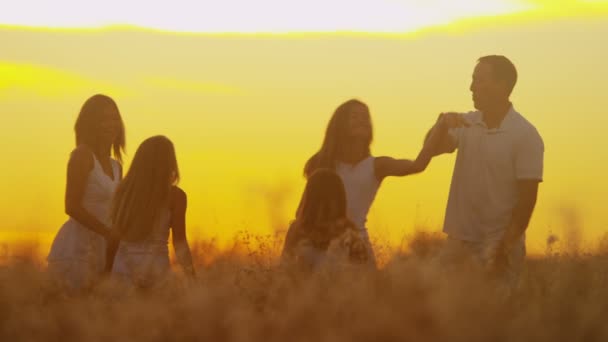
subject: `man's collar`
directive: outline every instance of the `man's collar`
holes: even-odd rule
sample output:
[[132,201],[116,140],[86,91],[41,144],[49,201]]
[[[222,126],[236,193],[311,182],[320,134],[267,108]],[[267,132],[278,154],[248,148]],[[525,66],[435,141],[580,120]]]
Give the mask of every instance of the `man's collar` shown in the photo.
[[[501,132],[505,132],[509,130],[513,127],[513,124],[517,114],[515,110],[513,105],[511,105],[506,115],[505,115],[498,128],[494,129],[490,129],[490,131],[497,133]],[[483,113],[480,111],[476,112],[471,121],[473,125],[482,127],[488,129],[483,119]]]

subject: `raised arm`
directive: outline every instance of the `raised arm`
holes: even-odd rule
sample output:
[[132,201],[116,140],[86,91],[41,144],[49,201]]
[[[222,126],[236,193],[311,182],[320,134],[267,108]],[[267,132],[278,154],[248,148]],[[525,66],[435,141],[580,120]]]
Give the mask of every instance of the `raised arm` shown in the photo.
[[191,253],[186,236],[186,225],[185,221],[187,205],[187,197],[184,191],[177,187],[173,187],[171,194],[172,198],[171,215],[172,240],[175,251],[176,258],[186,274],[191,277],[195,277],[195,272],[192,260]]
[[418,157],[414,160],[404,159],[397,159],[384,156],[375,158],[375,173],[378,180],[380,181],[389,176],[404,176],[417,173],[424,171],[430,162],[432,157],[431,152],[433,150],[423,147],[419,153]]
[[432,156],[436,156],[442,154],[454,152],[457,147],[457,143],[452,135],[448,134],[450,129],[455,128],[469,127],[470,124],[461,113],[449,112],[439,114],[438,118],[435,124],[427,133],[425,139],[425,143],[434,136],[436,140],[434,143],[435,147],[432,152]]
[[467,126],[468,124],[460,114],[452,113],[442,113],[435,124],[429,131],[426,136],[423,146],[415,160],[403,159],[397,159],[389,157],[380,157],[376,158],[375,171],[377,179],[381,180],[388,176],[403,176],[423,172],[429,164],[432,157],[444,153],[453,152],[455,144],[452,137],[448,133],[448,128]]

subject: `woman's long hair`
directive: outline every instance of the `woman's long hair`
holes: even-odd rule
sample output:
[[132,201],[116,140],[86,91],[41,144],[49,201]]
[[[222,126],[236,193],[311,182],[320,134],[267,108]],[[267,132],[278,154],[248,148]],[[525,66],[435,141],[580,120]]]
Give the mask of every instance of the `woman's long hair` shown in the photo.
[[156,136],[147,139],[140,145],[135,155],[130,168],[124,179],[119,185],[115,195],[111,212],[113,223],[113,227],[125,241],[140,241],[146,239],[159,222],[159,218],[163,210],[168,209],[171,187],[179,181],[179,172],[174,147],[171,141],[163,136]]
[[[308,179],[316,169],[325,168],[335,170],[336,165],[336,161],[345,148],[349,143],[349,126],[350,114],[354,106],[361,106],[365,107],[369,116],[369,109],[367,105],[361,101],[356,99],[351,99],[338,106],[334,112],[327,126],[325,136],[320,150],[311,157],[305,165],[304,174]],[[373,138],[371,134],[367,143],[368,151]]]
[[329,169],[317,169],[309,178],[304,191],[300,209],[297,217],[294,223],[296,231],[292,242],[294,246],[302,239],[308,239],[317,247],[326,250],[331,240],[343,234],[347,229],[354,228],[354,224],[347,219],[347,207],[346,196],[344,186],[339,176],[333,171]]
[[112,108],[118,113],[119,125],[119,132],[112,144],[112,149],[115,159],[122,163],[122,155],[124,151],[126,143],[125,134],[125,128],[117,105],[113,99],[105,95],[97,94],[88,99],[83,105],[80,111],[75,124],[76,145],[83,144],[93,148],[97,145],[97,133],[100,128],[100,121],[104,110],[108,108]]

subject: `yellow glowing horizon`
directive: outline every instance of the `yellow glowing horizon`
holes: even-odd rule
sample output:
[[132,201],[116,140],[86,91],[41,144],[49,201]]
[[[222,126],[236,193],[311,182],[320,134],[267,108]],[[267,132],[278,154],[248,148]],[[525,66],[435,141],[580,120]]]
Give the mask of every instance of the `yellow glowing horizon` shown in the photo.
[[[538,127],[546,142],[546,173],[528,242],[531,251],[544,251],[547,236],[586,232],[581,238],[596,241],[605,232],[606,221],[601,198],[608,190],[608,182],[601,181],[608,164],[606,154],[599,153],[597,142],[602,141],[605,103],[602,67],[608,55],[608,47],[600,43],[608,33],[608,0],[489,0],[497,6],[455,15],[448,6],[444,10],[453,17],[422,16],[410,31],[390,32],[368,20],[359,23],[347,12],[335,31],[317,24],[312,14],[300,21],[302,32],[253,32],[251,26],[225,25],[231,32],[176,32],[181,27],[151,20],[164,15],[154,4],[129,13],[129,7],[114,11],[116,0],[104,2],[104,11],[91,4],[64,0],[36,7],[33,0],[26,0],[0,12],[0,34],[4,48],[0,63],[0,108],[10,129],[0,137],[0,143],[6,146],[1,184],[5,194],[1,200],[5,225],[0,229],[0,243],[38,234],[46,244],[66,218],[63,208],[66,163],[74,144],[73,123],[83,101],[93,93],[104,93],[116,98],[127,126],[128,146],[125,171],[140,141],[151,135],[164,134],[174,139],[183,177],[181,182],[189,197],[189,234],[228,243],[240,231],[262,234],[282,232],[292,218],[304,185],[302,164],[319,146],[329,115],[341,101],[357,96],[371,106],[375,132],[374,154],[408,158],[415,156],[424,135],[440,110],[468,110],[472,107],[468,90],[472,68],[480,55],[497,54],[509,55],[522,73],[513,97],[517,108]],[[374,204],[369,221],[371,237],[398,247],[404,236],[416,230],[435,230],[441,228],[453,165],[453,155],[437,158],[423,175],[387,181]],[[447,0],[408,1],[386,0],[368,15],[399,23],[399,15],[382,16],[384,10],[414,6],[439,9]],[[318,18],[340,17],[339,9],[353,9],[340,0]],[[272,18],[263,6],[250,13]],[[369,0],[351,0],[361,12]],[[573,131],[572,114],[584,127]],[[476,6],[482,2],[465,0],[458,5]],[[65,20],[68,15],[81,20],[81,24]],[[121,15],[111,22],[104,13]],[[29,6],[37,12],[29,15],[24,8]],[[175,13],[167,13],[165,18],[176,18]],[[226,0],[234,5],[243,0]]]

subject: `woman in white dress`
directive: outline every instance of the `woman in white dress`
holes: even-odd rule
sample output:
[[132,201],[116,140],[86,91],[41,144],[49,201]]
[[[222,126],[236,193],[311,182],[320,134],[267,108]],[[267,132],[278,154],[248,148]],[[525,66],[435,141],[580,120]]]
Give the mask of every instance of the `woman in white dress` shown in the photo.
[[424,171],[432,158],[432,150],[437,142],[437,137],[433,136],[425,142],[423,147],[415,160],[400,159],[384,156],[375,158],[370,151],[370,146],[373,138],[370,111],[366,104],[356,99],[352,99],[338,106],[329,122],[321,148],[307,162],[304,169],[304,174],[308,179],[318,168],[328,168],[335,171],[342,179],[346,193],[348,218],[352,220],[361,232],[367,244],[371,257],[369,261],[375,265],[375,259],[373,249],[370,242],[366,225],[368,212],[375,198],[378,189],[383,179],[389,176],[404,176]]
[[110,206],[114,192],[122,176],[121,159],[125,144],[125,131],[121,116],[116,103],[110,97],[98,94],[93,96],[86,101],[81,109],[75,125],[76,147],[71,154],[67,169],[67,181],[65,197],[65,210],[69,218],[60,229],[53,242],[47,259],[51,275],[67,291],[86,291],[95,284],[105,269],[109,268],[112,255],[105,250],[117,241],[110,230]]
[[145,140],[138,149],[128,172],[116,192],[112,208],[113,228],[121,239],[115,258],[112,272],[119,278],[139,288],[150,288],[163,282],[170,271],[168,244],[170,229],[177,259],[187,275],[194,277],[194,270],[190,251],[186,237],[185,219],[187,203],[186,193],[176,185],[179,180],[179,172],[174,147],[171,141],[163,136],[155,136]]
[[282,264],[287,265],[294,265],[301,270],[308,271],[313,271],[325,266],[330,268],[343,264],[367,264],[369,260],[368,250],[359,230],[352,221],[347,218],[346,208],[347,208],[345,191],[341,179],[334,171],[327,169],[317,169],[308,180],[304,191],[298,216],[290,226],[286,236],[282,254]]

